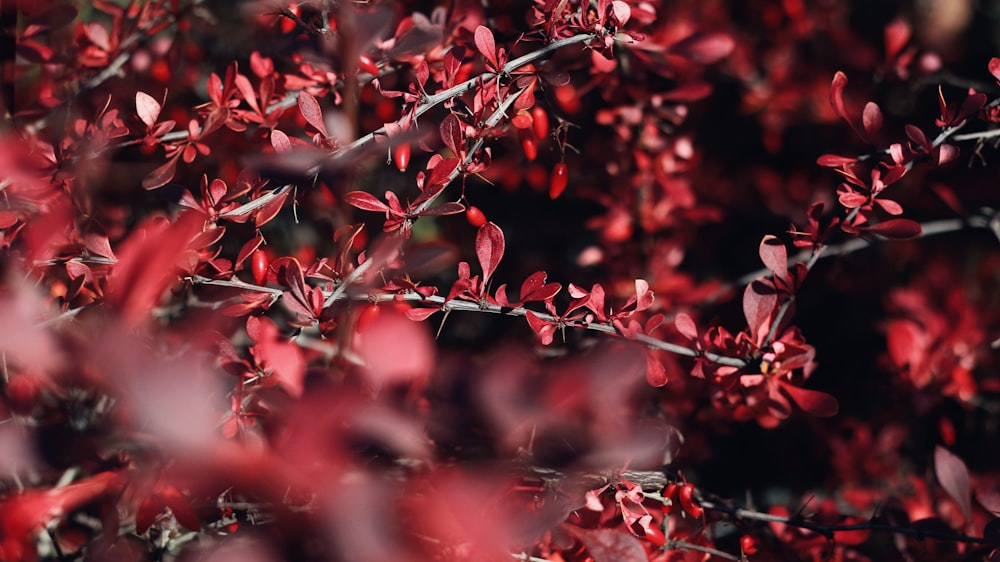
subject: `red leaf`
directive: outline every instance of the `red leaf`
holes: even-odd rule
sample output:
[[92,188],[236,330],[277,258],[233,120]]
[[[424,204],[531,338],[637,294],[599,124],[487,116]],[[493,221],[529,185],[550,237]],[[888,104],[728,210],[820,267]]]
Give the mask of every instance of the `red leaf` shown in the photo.
[[1000,82],[1000,58],[995,57],[990,60],[988,64],[988,68],[991,74]]
[[729,55],[735,49],[735,41],[727,34],[719,32],[712,33],[697,33],[671,46],[669,52],[703,64],[710,64],[716,62]]
[[285,192],[273,197],[263,206],[255,212],[254,217],[255,224],[258,228],[271,221],[276,216],[283,206],[288,197],[291,192],[287,190]]
[[890,239],[911,239],[919,237],[922,232],[922,227],[918,222],[908,219],[891,219],[872,226],[861,229]]
[[885,212],[891,215],[899,215],[903,213],[903,208],[895,201],[887,199],[883,199],[879,198],[874,200],[875,204],[879,205]]
[[487,60],[492,70],[500,70],[497,59],[495,43],[492,31],[481,25],[476,28],[474,37],[476,46],[481,55]]
[[505,248],[505,241],[504,236],[500,228],[491,221],[481,227],[477,233],[476,242],[476,253],[483,271],[483,285],[491,278],[503,256]]
[[112,250],[108,239],[106,236],[94,234],[89,234],[84,237],[84,245],[90,253],[113,260],[117,261],[117,258]]
[[654,387],[661,387],[667,384],[668,380],[668,376],[665,367],[658,359],[654,357],[652,353],[646,352],[646,379],[649,384]]
[[368,193],[360,191],[353,191],[344,195],[344,201],[353,206],[360,209],[376,212],[390,212],[390,208],[372,195]]
[[836,399],[832,396],[824,392],[797,387],[789,384],[781,384],[783,391],[805,412],[818,417],[830,417],[836,415],[839,410],[839,405]]
[[300,91],[298,101],[299,110],[308,123],[314,127],[318,131],[326,138],[330,136],[327,131],[323,117],[322,110],[316,98],[305,91]]
[[298,397],[302,395],[305,370],[305,362],[301,348],[297,345],[282,338],[279,330],[272,320],[266,317],[258,317],[250,316],[247,320],[247,333],[254,342],[252,352],[262,367],[271,373],[287,392],[294,397]]
[[967,521],[972,521],[971,507],[971,490],[969,472],[964,462],[958,457],[940,445],[935,448],[934,460],[936,477],[941,485],[949,495],[960,507]]
[[857,158],[844,157],[832,154],[824,154],[817,159],[817,164],[822,166],[831,167],[839,167],[856,162]]
[[107,300],[118,308],[123,319],[130,324],[148,316],[158,304],[163,293],[176,279],[192,239],[202,231],[203,221],[197,213],[186,212],[181,214],[174,224],[163,218],[153,218],[140,225],[118,248],[119,261],[108,279]]
[[136,106],[138,115],[143,122],[150,128],[155,124],[162,109],[161,105],[151,96],[140,91],[136,93]]
[[417,321],[421,321],[426,319],[441,310],[438,308],[412,308],[406,311],[406,315],[410,320]]
[[777,304],[777,297],[774,293],[764,294],[754,289],[759,284],[755,282],[748,285],[744,293],[743,310],[754,342],[761,342],[769,330],[771,313]]
[[908,23],[901,19],[897,19],[887,24],[884,30],[884,39],[886,56],[888,60],[894,59],[903,49],[910,38],[911,34],[911,29]]
[[585,529],[574,527],[566,527],[574,535],[583,543],[594,562],[645,562],[647,558],[645,550],[638,538],[626,531],[614,529]]

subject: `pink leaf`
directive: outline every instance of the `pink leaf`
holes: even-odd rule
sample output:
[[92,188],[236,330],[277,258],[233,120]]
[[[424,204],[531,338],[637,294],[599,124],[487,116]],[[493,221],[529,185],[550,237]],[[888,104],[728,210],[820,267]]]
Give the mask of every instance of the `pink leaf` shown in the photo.
[[475,42],[477,49],[480,53],[487,61],[493,70],[500,70],[497,59],[495,43],[492,31],[481,25],[475,29]]
[[958,158],[959,154],[959,150],[957,146],[947,143],[940,145],[938,152],[937,163],[939,165],[943,165]]
[[433,342],[424,325],[412,322],[402,315],[386,309],[358,337],[357,351],[364,363],[367,379],[377,388],[385,384],[400,383],[428,376],[434,364],[434,353]]
[[151,96],[140,91],[136,93],[136,106],[138,115],[143,122],[150,128],[155,124],[162,109],[161,105]]
[[797,387],[789,384],[782,384],[781,386],[784,392],[805,412],[818,417],[831,417],[837,414],[839,410],[839,405],[836,399],[832,396],[824,392]]
[[971,507],[971,494],[970,479],[967,467],[961,459],[940,445],[935,448],[934,460],[936,477],[941,485],[949,495],[960,507],[967,521],[972,521]]
[[759,246],[759,254],[763,263],[769,270],[773,272],[776,278],[782,279],[786,279],[788,275],[787,262],[787,251],[784,244],[775,236],[771,235],[766,235]]
[[292,146],[289,137],[283,132],[277,129],[272,129],[270,137],[271,143],[276,153],[280,154],[283,153],[287,153],[292,151]]
[[728,56],[735,49],[735,40],[725,33],[716,32],[712,33],[697,33],[671,46],[669,52],[703,64],[711,64]]
[[89,234],[84,237],[84,244],[88,251],[96,255],[117,261],[117,259],[106,236],[94,234]]
[[850,123],[844,106],[843,97],[843,92],[847,82],[847,77],[842,71],[837,71],[831,84],[830,102],[838,116],[846,122]]
[[1000,58],[995,57],[990,60],[988,64],[988,68],[991,74],[1000,82]]
[[484,285],[491,278],[503,256],[505,248],[505,240],[501,229],[493,223],[489,222],[481,227],[477,234],[475,247],[478,259],[483,271],[483,281]]
[[299,92],[298,105],[301,113],[308,123],[314,127],[318,131],[326,138],[330,136],[327,131],[323,117],[322,110],[316,98],[305,91]]
[[862,119],[864,129],[868,134],[870,138],[872,137],[880,131],[883,124],[883,117],[879,106],[873,102],[868,102],[864,107]]
[[677,314],[674,319],[675,326],[680,334],[690,339],[695,340],[698,338],[698,330],[696,325],[692,318],[687,314],[682,312]]

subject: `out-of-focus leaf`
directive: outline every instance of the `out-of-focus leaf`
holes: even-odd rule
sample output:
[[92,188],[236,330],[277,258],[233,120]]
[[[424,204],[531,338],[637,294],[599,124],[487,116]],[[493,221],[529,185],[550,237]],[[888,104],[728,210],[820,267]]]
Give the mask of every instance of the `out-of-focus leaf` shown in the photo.
[[934,458],[935,470],[938,481],[952,499],[956,501],[967,521],[971,521],[971,494],[970,479],[967,467],[961,459],[940,445],[935,448]]

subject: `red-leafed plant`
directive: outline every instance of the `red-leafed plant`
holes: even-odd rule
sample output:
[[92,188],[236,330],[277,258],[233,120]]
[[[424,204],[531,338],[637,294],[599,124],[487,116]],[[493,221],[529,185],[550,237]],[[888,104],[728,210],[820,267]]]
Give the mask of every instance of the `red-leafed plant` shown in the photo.
[[987,16],[967,2],[796,2],[584,0],[405,2],[282,1],[229,4],[191,0],[46,0],[2,5],[11,56],[4,67],[0,164],[0,560],[508,560],[566,562],[720,560],[1000,560],[1000,461],[994,451],[1000,410],[1000,191],[996,190],[1000,65]]

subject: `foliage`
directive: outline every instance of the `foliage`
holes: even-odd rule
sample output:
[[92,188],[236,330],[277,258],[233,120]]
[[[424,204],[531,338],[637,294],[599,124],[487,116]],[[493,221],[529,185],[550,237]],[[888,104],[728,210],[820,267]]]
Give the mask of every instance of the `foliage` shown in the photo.
[[10,3],[2,8],[17,49],[2,96],[8,113],[0,133],[0,418],[0,560],[521,560],[529,561],[751,560],[1000,560],[1000,464],[992,447],[1000,409],[996,348],[1000,347],[1000,221],[994,161],[1000,109],[1000,45],[987,44],[969,2],[634,1],[266,2],[54,0]]

